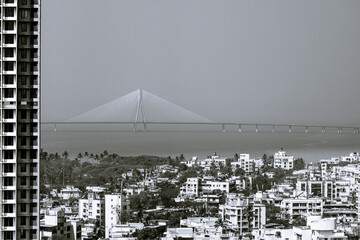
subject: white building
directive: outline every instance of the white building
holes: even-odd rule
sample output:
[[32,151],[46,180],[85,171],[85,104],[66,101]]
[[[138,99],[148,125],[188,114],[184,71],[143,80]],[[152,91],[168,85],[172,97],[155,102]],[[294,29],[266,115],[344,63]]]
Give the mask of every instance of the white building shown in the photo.
[[251,173],[254,172],[255,168],[255,159],[250,159],[250,155],[248,154],[240,154],[238,161],[234,162],[231,163],[232,167],[233,171],[234,170],[238,167],[242,169],[247,173]]
[[292,239],[317,240],[346,240],[348,236],[345,236],[344,232],[336,229],[336,223],[334,218],[329,218],[321,219],[321,217],[315,218],[310,216],[307,220],[307,226],[305,227],[293,227],[293,234],[294,234]]
[[229,193],[229,182],[210,181],[209,181],[206,181],[201,183],[202,188],[202,192],[207,193],[211,193],[215,191],[219,191]]
[[357,152],[353,152],[351,153],[347,156],[342,156],[341,159],[342,162],[347,162],[351,163],[356,162],[360,160],[360,154]]
[[114,195],[105,195],[105,237],[107,238],[109,237],[109,233],[111,228],[116,225],[121,224],[121,214],[130,210],[129,206],[129,202],[127,201],[126,200],[124,195],[116,194],[112,194]]
[[108,238],[112,240],[113,239],[124,239],[129,240],[136,239],[138,238],[132,238],[128,237],[130,236],[138,230],[142,230],[144,228],[144,224],[142,223],[129,223],[125,224],[121,224],[115,225],[111,228],[109,229]]
[[200,166],[204,168],[205,167],[209,168],[212,164],[214,164],[219,167],[221,165],[225,166],[226,164],[226,159],[224,158],[220,158],[220,156],[215,153],[213,155],[209,156],[205,159],[199,160],[197,161]]
[[81,240],[81,233],[82,223],[78,220],[72,219],[67,221],[65,218],[64,210],[60,208],[55,208],[57,209],[52,209],[45,211],[45,215],[43,220],[41,221],[40,228],[40,235],[41,239],[53,239],[55,238],[60,239],[77,240]]
[[90,219],[98,220],[99,221],[101,226],[105,225],[104,224],[105,207],[104,192],[99,190],[100,191],[96,191],[97,189],[94,191],[89,190],[88,197],[87,199],[79,199],[79,217],[85,220]]
[[279,152],[275,153],[274,158],[274,168],[281,168],[286,170],[290,170],[293,169],[294,165],[294,157],[292,156],[287,156],[285,152],[281,149]]
[[296,218],[301,216],[308,215],[321,216],[323,212],[323,200],[320,198],[298,198],[294,199],[286,198],[288,199],[283,199],[280,206],[282,212],[282,216],[285,218],[289,217],[291,221],[292,220],[296,219]]
[[197,161],[198,161],[198,157],[197,156],[193,156],[191,160],[186,160],[179,163],[184,164],[188,166],[188,167],[192,167],[195,166]]
[[180,189],[180,195],[185,195],[189,197],[194,197],[199,195],[199,179],[197,178],[187,178],[187,180],[184,184]]
[[[230,228],[237,231],[241,234],[249,232],[251,230],[262,228],[266,223],[266,208],[264,204],[258,203],[251,203],[250,199],[241,197],[233,194],[229,194],[225,204],[219,206],[219,214],[226,225]],[[253,216],[250,222],[247,216],[247,211],[251,211]]]
[[65,200],[72,198],[79,198],[80,196],[81,191],[77,188],[73,187],[75,186],[67,185],[65,188],[61,189],[60,196],[62,198]]

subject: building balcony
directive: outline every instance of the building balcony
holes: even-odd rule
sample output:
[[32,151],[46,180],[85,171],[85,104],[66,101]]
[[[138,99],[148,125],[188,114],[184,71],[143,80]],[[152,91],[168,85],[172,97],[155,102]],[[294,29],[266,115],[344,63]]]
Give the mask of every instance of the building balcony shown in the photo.
[[10,204],[16,204],[16,200],[14,199],[4,199],[0,201],[3,203]]
[[16,217],[16,213],[4,213],[4,212],[0,215],[3,217]]
[[2,226],[2,230],[7,231],[16,231],[16,227],[14,226]]
[[16,136],[16,132],[2,132],[2,135],[5,136],[14,136],[15,137]]
[[3,20],[8,20],[15,21],[18,19],[14,16],[5,16],[4,15]]
[[4,190],[14,190],[15,191],[16,190],[16,186],[2,186],[1,189]]
[[13,29],[9,30],[3,30],[3,34],[16,34],[17,33],[16,29]]
[[0,176],[9,177],[16,177],[16,173],[14,172],[6,172],[8,173],[4,172],[0,174],[2,175]]
[[4,148],[2,149],[7,150],[16,150],[16,145],[7,145],[2,147]]
[[3,84],[3,88],[16,88],[17,87],[16,84],[12,83],[13,84]]
[[3,61],[16,61],[16,57],[14,56],[10,57],[3,57]]
[[16,163],[16,159],[2,159],[1,162],[6,163]]
[[16,7],[17,6],[16,2],[12,2],[11,1],[7,2],[4,2],[3,5],[5,7]]
[[15,42],[13,43],[3,43],[2,46],[6,48],[16,48],[16,43]]

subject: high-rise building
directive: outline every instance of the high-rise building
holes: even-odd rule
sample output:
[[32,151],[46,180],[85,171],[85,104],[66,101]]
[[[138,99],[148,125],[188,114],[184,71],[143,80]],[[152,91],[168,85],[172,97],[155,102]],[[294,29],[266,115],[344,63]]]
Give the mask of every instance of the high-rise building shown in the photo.
[[0,48],[1,52],[0,79],[1,94],[0,99],[0,200],[0,239],[8,240],[17,239],[39,239],[39,179],[40,129],[40,10],[40,0],[0,0],[0,17],[1,21],[0,32],[1,37]]

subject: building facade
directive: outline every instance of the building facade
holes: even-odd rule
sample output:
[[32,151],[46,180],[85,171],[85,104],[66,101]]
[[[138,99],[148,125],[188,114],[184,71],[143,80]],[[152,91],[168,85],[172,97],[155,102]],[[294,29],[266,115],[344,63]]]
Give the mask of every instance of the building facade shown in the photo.
[[1,63],[0,78],[1,95],[0,106],[0,175],[0,239],[39,239],[39,171],[40,125],[40,0],[0,0],[0,19],[1,23],[0,32],[1,41],[0,46]]
[[105,237],[109,239],[109,233],[112,229],[115,226],[121,224],[122,213],[123,214],[124,214],[130,210],[130,205],[129,201],[126,201],[125,196],[120,194],[108,194],[110,195],[105,195]]
[[281,168],[285,170],[289,170],[293,169],[294,165],[294,158],[295,157],[286,155],[285,151],[284,151],[281,149],[280,151],[274,154],[274,168]]

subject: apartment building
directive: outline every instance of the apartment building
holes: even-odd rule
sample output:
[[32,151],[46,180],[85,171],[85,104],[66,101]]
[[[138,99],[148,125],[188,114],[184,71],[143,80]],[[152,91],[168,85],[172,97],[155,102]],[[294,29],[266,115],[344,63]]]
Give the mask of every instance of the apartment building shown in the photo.
[[[219,205],[219,214],[222,220],[229,228],[237,231],[241,234],[247,233],[255,229],[262,228],[266,223],[266,209],[265,205],[255,202],[254,204],[249,198],[245,198],[234,194],[229,194],[224,205]],[[249,210],[251,213],[251,219],[249,216]]]
[[191,197],[197,197],[199,194],[199,179],[197,178],[187,178],[187,180],[184,184],[180,189],[180,195],[185,195]]
[[213,181],[203,181],[205,182],[201,182],[201,189],[203,193],[212,193],[215,191],[217,191],[229,193],[229,182]]
[[305,215],[310,215],[321,216],[323,212],[323,200],[320,198],[295,198],[297,199],[285,198],[287,199],[283,199],[280,206],[283,218],[290,218],[288,219],[293,220],[299,217]]
[[105,204],[104,193],[102,189],[96,189],[92,190],[89,190],[88,194],[88,198],[84,199],[79,199],[79,217],[85,220],[89,219],[98,220],[101,226],[104,226],[105,218]]
[[289,170],[293,169],[294,165],[294,158],[295,157],[286,155],[286,152],[281,149],[280,151],[274,154],[274,168],[281,168],[285,170]]
[[109,233],[115,225],[121,224],[121,217],[124,213],[129,211],[130,209],[130,205],[129,201],[126,200],[124,195],[118,194],[108,194],[110,195],[105,195],[105,237],[109,239]]
[[0,95],[0,162],[0,235],[0,239],[39,239],[39,161],[40,139],[40,0],[0,0],[0,7],[0,56]]
[[240,154],[239,158],[236,162],[232,162],[231,165],[232,165],[232,169],[234,170],[239,167],[239,168],[243,169],[246,173],[253,173],[255,170],[255,159],[250,159],[250,155],[248,154]]

